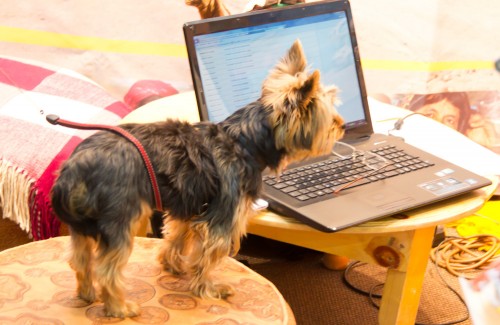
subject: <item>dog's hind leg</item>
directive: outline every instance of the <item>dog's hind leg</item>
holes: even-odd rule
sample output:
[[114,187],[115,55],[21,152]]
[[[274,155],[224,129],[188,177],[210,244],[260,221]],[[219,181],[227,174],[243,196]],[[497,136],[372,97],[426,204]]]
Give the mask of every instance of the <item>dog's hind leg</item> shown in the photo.
[[138,316],[140,309],[136,302],[126,301],[125,280],[122,272],[125,267],[132,252],[133,242],[132,225],[121,227],[121,225],[115,225],[112,236],[101,237],[98,243],[97,251],[97,255],[95,259],[95,278],[100,283],[102,299],[104,303],[104,308],[106,312],[106,316],[121,317],[119,318]]
[[101,229],[102,233],[97,245],[97,254],[95,260],[95,276],[100,285],[102,293],[102,298],[107,316],[120,317],[120,318],[137,316],[140,312],[140,308],[137,303],[126,300],[125,281],[123,271],[127,263],[132,252],[134,239],[137,232],[140,228],[141,223],[151,215],[151,209],[147,203],[141,202],[140,209],[135,217],[123,218],[123,220],[131,220],[128,224],[120,222],[107,225],[108,227]]
[[96,297],[95,290],[93,283],[93,253],[95,245],[95,242],[93,238],[84,236],[71,231],[71,237],[72,255],[69,263],[75,272],[77,281],[77,295],[88,302],[94,302]]
[[124,238],[123,235],[121,239],[113,238],[112,243],[105,243],[101,240],[98,245],[98,250],[96,258],[95,275],[101,287],[102,293],[102,298],[107,316],[118,317],[122,318],[135,316],[139,314],[139,307],[136,303],[125,301],[126,294],[125,289],[125,279],[123,275],[123,270],[126,265],[132,250],[133,242],[133,237]]

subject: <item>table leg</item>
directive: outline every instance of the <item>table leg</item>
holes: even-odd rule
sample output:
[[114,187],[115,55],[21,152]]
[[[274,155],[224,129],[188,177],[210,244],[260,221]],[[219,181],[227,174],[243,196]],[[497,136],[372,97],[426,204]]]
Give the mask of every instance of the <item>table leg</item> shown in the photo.
[[428,227],[414,230],[411,240],[411,244],[406,265],[403,269],[389,269],[384,287],[379,314],[379,324],[383,325],[388,324],[414,324],[417,314],[423,282],[434,235],[435,227]]

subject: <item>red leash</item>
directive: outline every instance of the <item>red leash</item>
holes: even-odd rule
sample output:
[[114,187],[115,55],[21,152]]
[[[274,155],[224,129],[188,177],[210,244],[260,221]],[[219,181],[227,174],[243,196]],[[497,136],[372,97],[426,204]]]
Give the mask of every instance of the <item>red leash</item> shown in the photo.
[[156,205],[156,209],[161,212],[163,211],[160,193],[158,184],[156,176],[154,170],[153,166],[144,148],[138,139],[131,134],[125,130],[119,127],[115,126],[95,124],[85,124],[74,122],[68,121],[60,118],[56,115],[51,114],[46,116],[46,120],[50,123],[54,125],[61,125],[67,127],[84,130],[102,130],[111,131],[116,133],[122,136],[128,140],[135,145],[141,155],[147,170],[150,180],[154,195]]

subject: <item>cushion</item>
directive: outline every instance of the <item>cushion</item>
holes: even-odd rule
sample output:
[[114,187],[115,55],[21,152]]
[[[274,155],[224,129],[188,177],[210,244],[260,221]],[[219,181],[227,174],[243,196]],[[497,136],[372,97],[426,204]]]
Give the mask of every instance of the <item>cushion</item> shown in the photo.
[[36,240],[57,236],[59,232],[59,222],[51,211],[49,196],[58,168],[80,142],[94,132],[77,130],[49,124],[46,120],[47,114],[56,114],[65,119],[83,123],[116,124],[132,110],[128,106],[112,97],[101,87],[83,76],[72,71],[46,65],[39,62],[27,61],[6,57],[0,57],[0,132],[0,205],[3,217],[13,220]]

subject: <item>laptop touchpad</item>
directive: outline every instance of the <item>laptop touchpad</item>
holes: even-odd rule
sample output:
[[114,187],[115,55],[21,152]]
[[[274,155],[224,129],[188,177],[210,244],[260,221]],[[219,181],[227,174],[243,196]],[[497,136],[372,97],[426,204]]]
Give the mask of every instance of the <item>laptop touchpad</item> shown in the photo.
[[410,203],[415,201],[414,198],[403,193],[399,193],[388,189],[383,189],[385,190],[380,190],[364,193],[358,197],[358,199],[378,208],[384,210],[392,210],[399,207],[408,205]]

